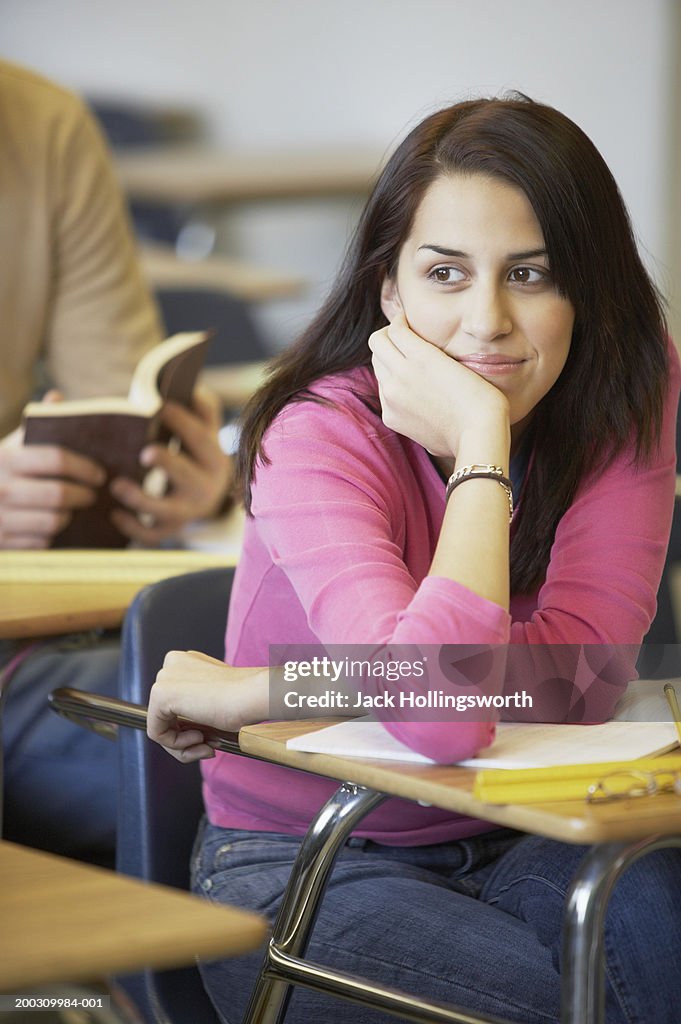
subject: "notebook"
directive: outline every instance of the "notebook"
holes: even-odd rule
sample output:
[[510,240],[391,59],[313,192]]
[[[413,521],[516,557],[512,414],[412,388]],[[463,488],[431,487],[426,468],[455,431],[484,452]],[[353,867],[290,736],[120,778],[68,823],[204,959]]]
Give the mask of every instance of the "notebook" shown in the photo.
[[[610,721],[602,724],[588,725],[499,722],[495,742],[476,757],[456,763],[473,768],[537,768],[564,765],[601,763],[657,756],[675,747],[679,741],[673,722]],[[287,748],[296,750],[334,755],[395,760],[426,764],[435,762],[402,744],[389,733],[380,722],[364,719],[342,722],[287,741]]]

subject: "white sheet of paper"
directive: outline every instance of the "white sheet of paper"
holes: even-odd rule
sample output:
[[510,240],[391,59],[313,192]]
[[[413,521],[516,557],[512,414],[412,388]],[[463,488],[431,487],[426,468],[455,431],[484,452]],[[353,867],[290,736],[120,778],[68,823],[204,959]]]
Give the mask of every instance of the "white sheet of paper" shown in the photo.
[[[530,723],[498,723],[495,742],[477,757],[459,762],[463,765],[478,768],[528,768],[627,760],[660,754],[676,745],[678,740],[674,723],[668,722],[614,721],[595,725],[573,725]],[[433,763],[430,759],[409,749],[389,734],[380,722],[368,720],[349,720],[288,741],[287,745],[290,749],[341,756],[351,756],[423,763]]]

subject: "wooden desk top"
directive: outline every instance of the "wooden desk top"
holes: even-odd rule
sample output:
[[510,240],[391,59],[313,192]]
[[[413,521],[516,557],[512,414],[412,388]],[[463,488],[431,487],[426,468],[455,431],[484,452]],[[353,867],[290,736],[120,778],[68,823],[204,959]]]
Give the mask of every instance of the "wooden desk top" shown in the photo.
[[268,758],[281,764],[303,769],[341,781],[346,781],[412,800],[425,801],[435,806],[505,826],[573,843],[586,843],[634,839],[656,834],[681,834],[681,800],[673,795],[621,801],[595,806],[578,801],[525,805],[493,805],[475,799],[472,794],[475,770],[456,766],[427,765],[385,760],[357,759],[289,750],[285,744],[289,738],[332,724],[332,719],[314,721],[269,723],[244,727],[239,734],[240,745],[244,752]]
[[147,967],[162,968],[191,964],[196,956],[206,959],[242,954],[256,949],[266,939],[266,923],[260,916],[237,909],[211,904],[198,897],[166,887],[148,885],[112,872],[6,842],[0,842],[0,919],[3,925],[0,940],[0,991],[20,993],[28,987],[63,981],[91,981],[112,973],[122,973]]
[[49,636],[100,628],[113,629],[120,625],[126,610],[135,595],[143,584],[138,583],[110,584],[103,583],[69,584],[39,589],[35,584],[0,583],[0,638],[21,639],[31,637]]
[[306,282],[300,277],[258,267],[221,256],[212,256],[196,261],[179,259],[172,248],[168,246],[145,244],[139,247],[140,261],[143,269],[151,284],[157,288],[200,288],[224,290],[247,301],[266,301],[298,295],[303,291]]
[[53,549],[46,551],[0,551],[0,637],[16,639],[60,634],[96,628],[115,628],[120,624],[133,597],[145,585],[167,577],[210,567],[235,565],[236,558],[228,552],[173,550],[148,550],[142,551]]
[[183,203],[239,201],[366,194],[377,174],[384,155],[379,150],[344,146],[319,151],[234,153],[211,150],[205,147],[165,145],[116,155],[116,169],[123,186],[131,198]]

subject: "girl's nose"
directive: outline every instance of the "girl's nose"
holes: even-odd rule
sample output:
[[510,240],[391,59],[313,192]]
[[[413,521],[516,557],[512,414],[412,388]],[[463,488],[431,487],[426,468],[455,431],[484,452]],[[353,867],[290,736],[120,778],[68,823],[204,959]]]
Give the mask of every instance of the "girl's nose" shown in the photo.
[[486,342],[508,335],[512,329],[512,321],[506,301],[501,289],[481,283],[469,290],[466,295],[466,305],[462,321],[462,328],[465,333],[478,340]]

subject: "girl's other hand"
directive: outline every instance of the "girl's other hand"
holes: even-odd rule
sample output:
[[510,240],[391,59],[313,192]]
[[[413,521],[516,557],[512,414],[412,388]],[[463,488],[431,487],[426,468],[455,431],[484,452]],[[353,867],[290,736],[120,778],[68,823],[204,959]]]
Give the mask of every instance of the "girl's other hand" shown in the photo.
[[[269,704],[269,672],[267,668],[236,668],[202,653],[173,651],[168,653],[150,693],[147,721],[147,735],[184,764],[215,755],[210,739],[210,731],[238,732],[242,725],[267,719]],[[207,730],[183,725],[186,721],[202,724]]]

